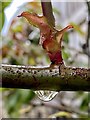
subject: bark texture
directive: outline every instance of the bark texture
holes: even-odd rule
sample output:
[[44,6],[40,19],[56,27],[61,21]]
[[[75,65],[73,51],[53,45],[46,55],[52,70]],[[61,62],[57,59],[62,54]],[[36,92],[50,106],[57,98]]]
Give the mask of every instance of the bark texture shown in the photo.
[[46,67],[40,68],[36,68],[28,66],[22,66],[10,65],[6,65],[2,64],[0,67],[0,83],[2,87],[11,88],[31,89],[34,90],[45,90],[62,91],[90,91],[90,69],[80,68],[76,68],[66,67],[63,65],[54,68]]

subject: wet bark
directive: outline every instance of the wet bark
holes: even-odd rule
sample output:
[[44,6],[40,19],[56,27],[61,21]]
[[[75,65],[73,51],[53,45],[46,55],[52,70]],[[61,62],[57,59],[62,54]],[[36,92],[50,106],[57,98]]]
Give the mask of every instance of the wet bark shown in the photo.
[[19,88],[24,89],[41,90],[45,90],[62,91],[90,91],[90,69],[82,68],[76,68],[66,67],[62,65],[55,68],[46,67],[40,68],[36,68],[28,66],[22,66],[10,65],[6,65],[2,64],[0,68],[0,81],[1,87],[10,88]]

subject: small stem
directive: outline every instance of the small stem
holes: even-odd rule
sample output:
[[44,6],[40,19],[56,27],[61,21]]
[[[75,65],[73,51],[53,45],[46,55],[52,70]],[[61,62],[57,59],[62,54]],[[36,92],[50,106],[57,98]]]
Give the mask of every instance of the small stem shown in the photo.
[[55,19],[52,11],[52,7],[51,0],[48,1],[50,2],[45,2],[42,0],[41,0],[42,10],[43,14],[47,19],[49,23],[52,27],[55,27]]

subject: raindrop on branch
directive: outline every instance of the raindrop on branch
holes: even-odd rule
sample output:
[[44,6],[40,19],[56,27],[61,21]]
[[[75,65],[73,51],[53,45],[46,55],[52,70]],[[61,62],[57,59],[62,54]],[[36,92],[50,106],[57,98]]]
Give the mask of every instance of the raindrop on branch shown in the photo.
[[59,93],[55,91],[51,91],[45,90],[46,91],[40,90],[39,91],[35,91],[36,95],[42,100],[46,102],[47,102],[53,99],[53,98]]

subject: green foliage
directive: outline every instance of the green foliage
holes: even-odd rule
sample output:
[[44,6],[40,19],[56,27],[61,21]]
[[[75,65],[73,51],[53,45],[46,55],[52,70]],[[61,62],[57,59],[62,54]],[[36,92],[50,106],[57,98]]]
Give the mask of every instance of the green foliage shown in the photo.
[[87,105],[89,108],[89,102],[90,100],[88,96],[89,92],[88,94],[84,94],[82,100],[80,107],[81,110],[86,110],[87,112]]
[[[90,99],[89,94],[88,92],[84,92],[80,91],[81,92],[77,92],[76,97],[79,99],[81,99],[80,108],[81,112],[82,111],[88,112],[89,104]],[[80,115],[83,117],[85,117],[85,115]]]
[[67,44],[69,43],[69,36],[67,32],[66,32],[63,37],[64,42]]
[[54,13],[60,16],[61,15],[60,11],[56,8],[53,8]]
[[72,22],[69,24],[73,25],[75,30],[81,35],[85,35],[85,34],[81,28],[80,27],[80,26]]
[[0,2],[0,32],[2,28],[5,20],[4,9],[11,3],[9,2]]
[[19,115],[19,111],[21,108],[23,104],[27,104],[33,99],[35,94],[34,93],[33,91],[29,90],[20,90],[16,89],[16,90],[7,91],[9,92],[8,96],[5,96],[5,104],[6,102],[5,106],[7,109],[8,113],[11,117],[15,117]]
[[63,56],[63,59],[66,60],[70,57],[70,55],[67,51],[63,50],[62,52]]

